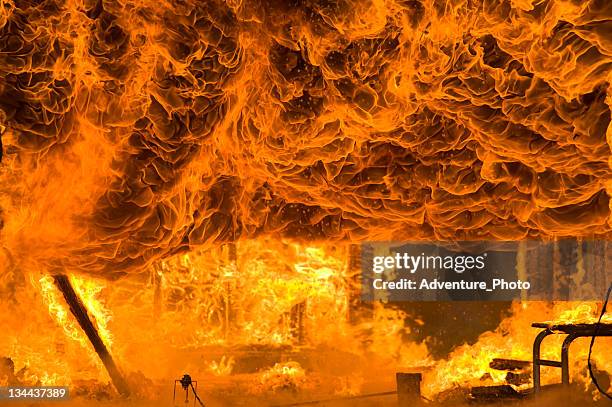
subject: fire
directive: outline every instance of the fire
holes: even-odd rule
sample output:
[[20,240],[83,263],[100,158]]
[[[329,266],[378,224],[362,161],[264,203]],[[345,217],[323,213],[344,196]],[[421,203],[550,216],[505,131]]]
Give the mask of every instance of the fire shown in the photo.
[[254,393],[259,393],[268,391],[272,391],[297,389],[312,388],[313,383],[309,383],[306,373],[299,363],[295,362],[289,362],[285,363],[278,363],[269,369],[261,373],[259,382],[256,387],[252,388]]
[[[41,293],[49,309],[49,313],[64,330],[66,334],[70,339],[78,341],[84,348],[89,348],[89,343],[86,337],[74,319],[56,287],[51,276],[43,276],[38,281],[40,285]],[[110,312],[98,298],[102,290],[106,289],[106,284],[99,281],[77,277],[73,277],[72,281],[79,295],[94,321],[105,343],[109,348],[112,344],[112,335],[108,328],[108,323],[111,318]]]
[[[0,197],[3,216],[2,245],[27,270],[65,270],[110,278],[141,270],[170,255],[264,235],[308,241],[434,239],[518,239],[539,237],[588,236],[606,237],[610,234],[609,171],[610,148],[605,136],[610,124],[608,50],[599,9],[554,0],[545,8],[528,1],[507,5],[465,0],[441,9],[436,1],[343,1],[334,6],[305,2],[302,8],[253,0],[223,2],[121,1],[114,6],[48,1],[49,7],[33,4],[1,8],[0,39],[2,45],[0,121],[4,151]],[[593,27],[587,34],[571,27]]]
[[235,361],[233,357],[226,357],[224,354],[219,361],[213,361],[209,364],[209,368],[212,373],[217,376],[226,376],[231,374]]
[[[555,318],[554,323],[561,324],[568,324],[593,323],[597,322],[600,311],[596,304],[590,303],[581,303],[573,307],[563,311]],[[602,317],[601,322],[606,323],[612,322],[612,315],[607,313]]]
[[[378,303],[371,304],[367,317],[351,321],[349,305],[351,296],[359,295],[359,287],[347,262],[349,247],[342,245],[302,245],[292,241],[280,242],[269,239],[260,239],[200,252],[179,255],[165,260],[145,274],[126,277],[109,290],[106,282],[79,276],[71,279],[103,338],[127,372],[144,371],[148,379],[158,383],[167,382],[177,370],[190,372],[198,377],[213,377],[212,381],[238,378],[245,383],[244,391],[256,394],[306,392],[326,384],[331,395],[356,395],[364,390],[372,370],[391,378],[396,370],[417,369],[424,373],[422,391],[426,397],[434,399],[457,387],[504,383],[506,372],[492,370],[489,364],[496,356],[531,361],[531,347],[536,331],[529,327],[534,320],[561,322],[593,321],[599,310],[597,303],[552,303],[529,302],[515,303],[497,329],[482,334],[475,343],[457,346],[446,359],[437,359],[430,354],[427,337],[424,341],[416,340],[406,322],[422,326],[427,323],[404,311]],[[80,370],[103,384],[107,379],[87,340],[69,311],[51,276],[42,276],[30,282],[39,292],[51,318],[44,324],[61,329],[63,346],[88,349],[89,361]],[[20,346],[6,353],[20,366],[27,366],[30,383],[67,384],[79,361],[66,351],[62,364],[43,363],[35,347]],[[339,351],[351,361],[341,375],[333,374],[299,352],[317,352],[328,358]],[[587,385],[589,381],[586,370],[587,341],[577,341],[572,348],[572,378]],[[244,379],[244,357],[259,357],[259,350],[279,354],[280,360],[269,367],[256,370],[249,379]],[[611,371],[610,354],[603,346],[597,346],[593,357],[599,369]],[[548,338],[543,357],[558,360],[562,337]],[[558,383],[558,371],[543,370],[544,383]],[[38,346],[44,346],[44,338],[37,338]],[[355,368],[354,360],[360,360],[361,368]]]
[[[0,321],[13,335],[0,338],[0,357],[10,358],[22,383],[69,384],[80,379],[106,383],[108,378],[53,281],[57,272],[69,276],[104,344],[110,348],[127,374],[141,371],[158,383],[173,379],[179,367],[199,376],[232,377],[249,368],[238,363],[260,349],[279,357],[264,375],[267,389],[308,387],[318,365],[295,360],[298,352],[341,355],[362,367],[347,380],[347,365],[334,393],[356,393],[366,372],[418,368],[425,372],[424,391],[430,397],[469,381],[499,383],[503,378],[487,366],[492,354],[529,360],[533,318],[554,322],[594,322],[600,304],[517,304],[496,330],[483,333],[475,343],[456,347],[447,358],[437,359],[406,322],[420,319],[409,311],[378,303],[357,309],[359,284],[348,262],[349,245],[368,240],[552,240],[567,237],[611,239],[612,47],[609,38],[610,11],[606,1],[364,0],[317,1],[197,0],[0,0]],[[577,342],[572,374],[584,381],[585,346]],[[610,356],[600,349],[596,363],[604,369]]]
[[[294,243],[275,244],[270,240],[260,242],[246,242],[237,246],[236,259],[229,259],[226,248],[216,252],[192,253],[164,261],[161,265],[160,277],[167,303],[166,309],[160,313],[161,323],[165,328],[190,321],[197,327],[195,335],[185,339],[184,344],[217,344],[236,345],[253,343],[275,345],[297,341],[298,321],[291,321],[303,313],[302,328],[327,321],[323,326],[331,325],[331,321],[342,321],[347,311],[347,283],[343,276],[342,249],[327,255],[321,248],[300,246]],[[312,341],[317,342],[326,336],[312,328]],[[283,251],[287,257],[279,257],[279,251]],[[181,335],[177,326],[176,341]]]
[[[27,281],[14,274],[12,278],[5,276],[0,285],[0,290],[3,294],[0,298],[0,325],[11,332],[0,339],[0,357],[3,361],[0,370],[0,383],[18,385],[52,385],[57,386],[76,385],[82,381],[90,380],[103,383],[108,380],[99,359],[95,356],[87,339],[77,324],[53,282],[52,277],[32,273]],[[94,281],[86,283],[97,287]],[[104,320],[100,314],[99,321]]]
[[48,307],[50,314],[63,329],[67,336],[72,339],[79,341],[83,347],[88,347],[87,339],[76,323],[71,317],[70,312],[65,304],[61,301],[61,295],[54,286],[53,279],[51,276],[44,276],[39,279],[40,288],[42,296]]
[[[423,388],[426,395],[433,396],[449,389],[470,383],[477,385],[505,383],[506,372],[491,369],[489,364],[494,357],[503,357],[527,361],[532,360],[532,346],[537,330],[530,328],[535,319],[548,320],[558,323],[583,323],[596,321],[597,303],[583,303],[561,302],[552,304],[537,302],[514,303],[511,315],[504,319],[495,331],[483,333],[475,344],[466,344],[455,349],[446,360],[437,362],[433,370],[425,375]],[[571,372],[574,379],[588,386],[590,379],[586,370],[586,360],[588,353],[588,338],[576,341],[571,348]],[[547,339],[543,350],[542,357],[549,360],[560,360],[561,345],[564,337],[555,335]],[[599,368],[609,371],[612,369],[612,353],[609,347],[603,345],[596,348],[593,357]],[[543,383],[560,383],[560,371],[557,369],[543,369]],[[607,340],[602,338],[601,343]]]

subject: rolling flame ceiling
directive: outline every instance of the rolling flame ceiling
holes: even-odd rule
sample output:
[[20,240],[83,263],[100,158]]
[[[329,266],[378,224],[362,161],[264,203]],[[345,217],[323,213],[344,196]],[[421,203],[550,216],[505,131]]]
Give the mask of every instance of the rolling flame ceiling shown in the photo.
[[514,239],[559,236],[610,236],[610,201],[610,125],[612,46],[612,3],[608,0],[575,1],[547,0],[258,0],[99,0],[0,0],[0,129],[5,150],[0,175],[3,255],[9,263],[27,269],[84,271],[112,278],[136,270],[162,256],[191,248],[266,234],[309,240],[414,239]]

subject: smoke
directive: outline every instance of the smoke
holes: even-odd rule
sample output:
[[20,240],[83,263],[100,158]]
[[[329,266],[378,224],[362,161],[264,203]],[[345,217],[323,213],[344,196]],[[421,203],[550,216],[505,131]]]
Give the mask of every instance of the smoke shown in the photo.
[[0,130],[5,151],[1,169],[2,246],[23,269],[81,271],[114,279],[172,253],[265,234],[307,240],[415,239],[513,239],[565,236],[610,236],[610,146],[610,72],[612,49],[609,33],[612,8],[608,1],[370,0],[363,1],[267,0],[121,0],[0,0]]

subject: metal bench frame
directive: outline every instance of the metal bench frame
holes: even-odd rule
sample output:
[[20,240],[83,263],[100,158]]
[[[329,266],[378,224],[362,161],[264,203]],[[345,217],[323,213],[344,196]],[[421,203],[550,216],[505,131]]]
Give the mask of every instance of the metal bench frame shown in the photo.
[[[569,352],[570,346],[575,339],[582,337],[608,337],[612,336],[612,324],[594,324],[564,324],[552,325],[544,323],[533,323],[532,327],[544,329],[535,337],[533,348],[533,374],[534,392],[537,393],[541,391],[541,383],[540,366],[547,366],[561,368],[561,381],[563,385],[570,385],[569,360]],[[541,350],[541,344],[544,339],[552,334],[558,334],[567,335],[563,342],[561,350],[561,361],[554,361],[540,358]]]

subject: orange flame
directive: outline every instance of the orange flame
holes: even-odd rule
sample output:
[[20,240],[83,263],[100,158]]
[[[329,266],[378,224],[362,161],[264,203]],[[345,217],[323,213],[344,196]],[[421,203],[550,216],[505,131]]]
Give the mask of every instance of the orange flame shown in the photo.
[[[51,282],[53,273],[68,273],[104,339],[129,370],[145,369],[157,380],[171,378],[175,366],[189,366],[192,351],[215,346],[324,347],[333,344],[354,355],[371,354],[389,366],[431,366],[424,385],[428,395],[488,373],[493,383],[502,380],[487,368],[487,359],[495,350],[526,359],[532,334],[528,327],[535,312],[554,321],[593,321],[596,304],[523,304],[494,332],[484,333],[476,344],[455,349],[447,361],[434,361],[423,342],[409,341],[405,320],[416,316],[375,304],[368,319],[354,323],[347,316],[356,288],[346,271],[346,243],[367,240],[553,239],[565,236],[611,238],[611,114],[612,48],[608,26],[611,14],[606,1],[366,0],[317,1],[221,0],[200,1],[156,0],[0,0],[0,131],[3,154],[0,175],[0,273],[0,320],[14,331],[15,338],[0,338],[0,354],[16,358],[27,382],[63,383],[79,370],[101,381],[96,360],[79,361],[69,357],[88,345]],[[196,368],[224,377],[236,367],[220,356]],[[17,316],[36,312],[31,320],[50,332],[44,337],[29,337]],[[46,350],[71,360],[51,363],[41,349]],[[220,247],[235,242],[239,255],[230,257]],[[309,369],[290,365],[300,378]],[[148,348],[148,361],[137,357]],[[166,356],[167,347],[182,350]]]
[[609,236],[610,148],[605,137],[610,128],[609,59],[612,54],[604,29],[606,12],[596,1],[577,5],[563,1],[498,3],[462,0],[443,6],[437,1],[347,0],[332,5],[309,0],[293,4],[258,0],[191,2],[123,0],[117,3],[46,0],[45,5],[9,2],[0,12],[0,93],[0,121],[3,131],[2,244],[25,269],[66,269],[109,277],[140,269],[171,253],[266,234],[308,240],[521,238],[525,237]]

